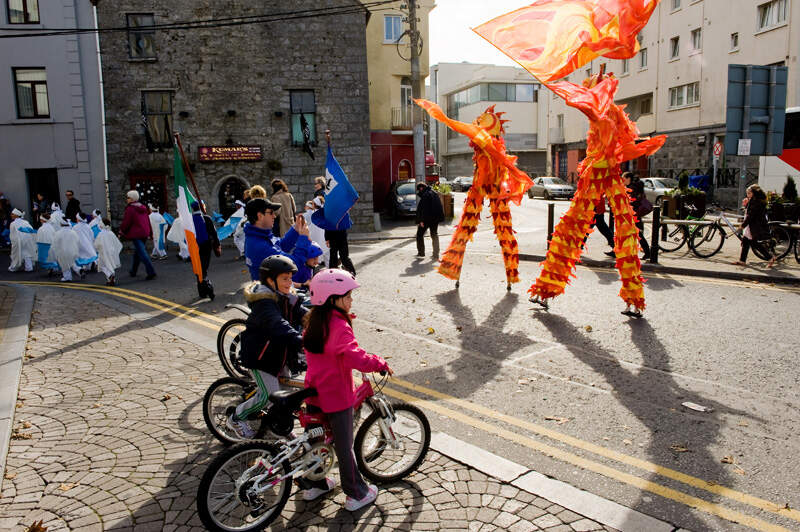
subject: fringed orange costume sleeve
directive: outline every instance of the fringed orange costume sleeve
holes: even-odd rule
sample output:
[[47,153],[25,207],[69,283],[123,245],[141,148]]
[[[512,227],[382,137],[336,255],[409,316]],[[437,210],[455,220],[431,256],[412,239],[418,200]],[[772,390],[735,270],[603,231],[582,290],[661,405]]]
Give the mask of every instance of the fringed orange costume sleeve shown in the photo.
[[532,182],[525,172],[516,167],[517,156],[507,155],[502,133],[504,120],[499,117],[504,113],[496,113],[493,106],[488,109],[472,123],[464,123],[447,117],[438,105],[425,100],[414,100],[418,105],[426,110],[430,116],[469,138],[473,152],[474,171],[473,184],[467,195],[460,220],[449,245],[442,257],[438,271],[446,277],[459,281],[466,247],[476,231],[485,198],[489,199],[495,234],[501,247],[508,285],[519,282],[519,249],[513,229],[509,202],[519,203]]

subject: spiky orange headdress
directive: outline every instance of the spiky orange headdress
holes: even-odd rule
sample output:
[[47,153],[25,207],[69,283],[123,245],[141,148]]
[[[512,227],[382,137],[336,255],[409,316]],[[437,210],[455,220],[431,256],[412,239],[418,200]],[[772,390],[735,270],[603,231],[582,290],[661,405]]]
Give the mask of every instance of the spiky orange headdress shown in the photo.
[[503,125],[509,121],[507,120],[502,120],[500,116],[506,113],[502,112],[495,112],[495,104],[489,107],[473,121],[473,124],[487,131],[491,136],[498,137],[505,132]]

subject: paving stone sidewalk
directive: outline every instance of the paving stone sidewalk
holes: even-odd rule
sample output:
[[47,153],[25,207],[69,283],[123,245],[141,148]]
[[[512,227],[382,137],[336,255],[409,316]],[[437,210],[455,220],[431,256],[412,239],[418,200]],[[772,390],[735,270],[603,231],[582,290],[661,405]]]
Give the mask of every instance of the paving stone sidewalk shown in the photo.
[[[211,458],[222,448],[209,434],[202,420],[202,396],[209,384],[223,375],[216,354],[183,340],[154,325],[172,316],[158,316],[139,322],[74,291],[38,289],[18,395],[12,440],[0,493],[0,531],[22,531],[41,518],[49,532],[61,530],[91,531],[110,530],[151,531],[204,530],[196,514],[195,497],[197,484]],[[432,451],[420,470],[403,481],[382,488],[376,505],[355,514],[343,510],[344,494],[338,489],[333,497],[306,504],[295,493],[272,530],[447,530],[574,531],[611,530],[548,501],[494,479]]]

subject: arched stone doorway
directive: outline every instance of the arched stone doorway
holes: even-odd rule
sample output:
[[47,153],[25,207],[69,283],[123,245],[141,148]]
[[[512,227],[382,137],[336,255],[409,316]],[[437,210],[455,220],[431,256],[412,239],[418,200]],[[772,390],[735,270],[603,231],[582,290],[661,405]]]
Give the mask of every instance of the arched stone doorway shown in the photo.
[[218,182],[216,187],[218,203],[218,211],[223,217],[228,218],[237,208],[235,204],[235,200],[242,200],[244,191],[249,188],[249,184],[243,179],[235,175],[231,175],[225,177]]
[[408,180],[413,179],[412,167],[410,161],[403,159],[398,166],[398,181]]

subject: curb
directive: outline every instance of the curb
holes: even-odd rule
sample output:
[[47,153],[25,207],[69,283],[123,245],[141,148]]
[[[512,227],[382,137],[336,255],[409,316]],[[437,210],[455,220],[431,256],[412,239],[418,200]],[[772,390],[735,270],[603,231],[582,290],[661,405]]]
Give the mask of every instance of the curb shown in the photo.
[[[743,281],[749,281],[765,283],[800,284],[800,278],[791,277],[721,271],[701,270],[657,264],[647,262],[642,264],[642,271],[646,272],[697,277],[707,277],[730,280]],[[614,261],[607,261],[585,258],[580,261],[577,265],[600,268],[615,269]],[[543,255],[519,254],[519,261],[543,262],[547,258]]]
[[549,477],[478,447],[440,432],[433,432],[431,439],[431,449],[456,461],[480,471],[498,480],[545,499],[603,525],[625,532],[673,532],[679,528],[669,523]]
[[4,368],[0,375],[0,472],[5,472],[5,462],[10,445],[10,439],[12,430],[24,354],[28,336],[34,301],[34,291],[26,287],[5,284],[3,285],[16,290],[16,296],[13,313],[9,316],[2,344],[3,349],[0,355],[0,365]]

